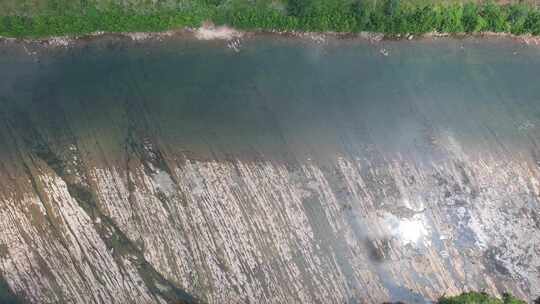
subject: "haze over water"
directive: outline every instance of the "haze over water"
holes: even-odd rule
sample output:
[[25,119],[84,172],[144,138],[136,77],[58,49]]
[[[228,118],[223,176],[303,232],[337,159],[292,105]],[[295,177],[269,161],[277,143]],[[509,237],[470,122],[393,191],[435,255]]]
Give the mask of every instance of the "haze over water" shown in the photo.
[[[540,121],[540,48],[501,39],[483,39],[367,42],[363,40],[327,38],[324,42],[262,35],[242,39],[237,52],[222,41],[199,41],[189,38],[168,38],[163,41],[134,42],[112,37],[79,42],[67,48],[44,48],[33,44],[7,43],[0,45],[0,153],[2,169],[0,191],[23,193],[12,182],[43,161],[51,170],[35,170],[61,176],[69,186],[81,182],[101,196],[95,170],[118,169],[130,188],[130,172],[140,165],[162,191],[182,191],[186,197],[228,205],[251,206],[244,216],[252,234],[273,234],[248,221],[250,216],[266,223],[256,207],[259,200],[275,209],[293,200],[299,204],[289,208],[303,215],[283,220],[282,225],[294,226],[287,235],[307,231],[288,242],[294,257],[280,264],[286,251],[278,246],[272,259],[224,256],[208,254],[229,261],[222,277],[198,264],[199,259],[167,253],[170,265],[180,265],[184,258],[198,266],[202,284],[193,287],[167,264],[156,263],[159,244],[148,244],[151,232],[130,232],[131,221],[139,223],[136,216],[128,219],[114,210],[115,200],[99,206],[135,244],[142,238],[141,254],[173,285],[210,302],[233,297],[216,287],[217,276],[235,287],[237,299],[251,299],[245,294],[269,295],[278,290],[275,301],[295,292],[278,270],[288,263],[298,263],[298,282],[307,292],[294,300],[326,300],[368,301],[401,300],[419,302],[450,292],[483,288],[492,292],[509,290],[527,299],[540,295],[540,202],[538,197]],[[235,230],[233,216],[222,210],[224,219],[218,228],[196,221],[210,232]],[[249,194],[251,181],[265,192],[251,200],[218,195],[227,191]],[[277,168],[255,177],[247,177],[243,168]],[[23,289],[14,273],[7,282],[17,289]],[[251,278],[248,283],[235,285],[241,273]],[[271,274],[257,273],[250,263],[254,263]],[[166,204],[180,205],[171,193]],[[212,183],[224,183],[213,196]],[[265,249],[272,241],[262,242],[252,246]],[[305,221],[296,228],[296,221],[305,214]],[[179,215],[169,210],[171,223]],[[319,276],[327,272],[332,283]],[[225,248],[236,248],[234,244],[220,244]],[[171,231],[184,231],[171,224]],[[292,184],[293,189],[277,193]]]

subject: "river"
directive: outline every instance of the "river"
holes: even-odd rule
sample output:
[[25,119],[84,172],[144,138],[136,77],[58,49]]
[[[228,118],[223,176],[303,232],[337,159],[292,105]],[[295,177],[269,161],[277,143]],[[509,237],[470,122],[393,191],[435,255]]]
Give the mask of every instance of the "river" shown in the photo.
[[540,296],[540,85],[540,48],[504,38],[453,38],[373,42],[363,39],[328,37],[315,39],[259,34],[229,41],[174,37],[136,41],[114,36],[84,39],[65,47],[46,47],[34,42],[2,42],[0,50],[0,273],[12,290],[32,303],[161,303],[198,300],[210,303],[377,303],[395,301],[419,303],[468,290],[484,290],[494,295],[506,291],[528,300]]

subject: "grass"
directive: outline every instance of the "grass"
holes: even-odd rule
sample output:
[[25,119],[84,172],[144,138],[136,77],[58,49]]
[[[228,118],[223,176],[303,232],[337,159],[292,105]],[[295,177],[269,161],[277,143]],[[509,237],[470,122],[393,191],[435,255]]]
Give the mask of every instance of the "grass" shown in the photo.
[[502,298],[498,298],[490,296],[488,294],[480,292],[467,292],[460,295],[452,297],[444,297],[438,300],[437,304],[527,304],[527,302],[516,298],[508,293],[503,294]]
[[0,35],[10,37],[41,37],[65,35],[78,35],[101,31],[110,32],[161,31],[186,27],[196,27],[208,19],[217,24],[224,24],[247,30],[316,31],[356,32],[364,31],[377,32],[393,35],[409,33],[418,34],[434,31],[452,33],[466,32],[471,33],[487,31],[540,35],[540,8],[526,4],[508,4],[502,5],[491,2],[468,2],[464,4],[451,1],[395,0],[286,0],[282,3],[275,0],[175,0],[151,1],[135,0],[120,2],[88,0],[73,1],[63,0],[22,1],[18,4],[8,0],[8,4],[4,4],[0,14]]

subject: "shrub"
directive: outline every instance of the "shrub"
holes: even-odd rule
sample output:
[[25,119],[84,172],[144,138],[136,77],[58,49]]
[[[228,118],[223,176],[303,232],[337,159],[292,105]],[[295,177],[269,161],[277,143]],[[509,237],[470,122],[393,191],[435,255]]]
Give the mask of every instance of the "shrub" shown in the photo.
[[440,15],[441,22],[438,29],[441,32],[453,33],[464,32],[463,22],[462,24],[463,16],[463,6],[460,4],[453,4],[446,7],[439,8],[438,12]]
[[481,30],[478,26],[480,22],[478,18],[479,16],[478,8],[476,4],[469,2],[464,5],[463,12],[463,26],[465,31],[469,33],[475,32]]
[[489,1],[482,6],[481,13],[482,17],[486,20],[487,26],[487,30],[495,32],[503,32],[508,31],[510,27],[507,21],[507,16],[506,9],[504,9],[500,6],[495,4],[491,1]]
[[526,20],[524,24],[524,32],[533,34],[534,35],[540,35],[540,12],[538,11],[530,11],[528,15]]
[[510,32],[514,34],[523,34],[525,31],[525,24],[527,19],[528,13],[528,8],[521,4],[513,4],[508,7],[508,15],[507,20],[510,25]]
[[460,295],[452,297],[444,297],[438,300],[437,304],[526,304],[526,302],[518,299],[507,293],[503,294],[502,299],[492,297],[485,293],[481,292],[467,292]]

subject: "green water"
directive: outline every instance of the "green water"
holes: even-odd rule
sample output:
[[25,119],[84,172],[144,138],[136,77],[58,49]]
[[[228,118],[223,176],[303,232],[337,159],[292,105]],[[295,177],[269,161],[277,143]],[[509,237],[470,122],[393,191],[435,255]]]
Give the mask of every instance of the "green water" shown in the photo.
[[[204,42],[184,39],[135,45],[131,42],[106,40],[86,42],[68,49],[50,50],[36,48],[37,56],[27,56],[19,46],[4,47],[0,65],[2,111],[9,117],[12,111],[28,117],[35,128],[54,140],[61,141],[66,137],[86,134],[91,130],[103,136],[107,147],[113,149],[129,127],[204,158],[212,151],[216,156],[261,154],[267,157],[303,159],[341,153],[357,154],[369,147],[381,150],[434,156],[437,151],[430,151],[425,141],[431,131],[449,131],[460,140],[471,143],[470,149],[511,148],[536,142],[537,136],[523,131],[538,124],[540,109],[540,86],[535,84],[540,66],[539,49],[504,40],[487,41],[451,40],[416,42],[385,42],[377,44],[354,40],[330,41],[324,44],[307,41],[259,37],[244,41],[239,53],[227,48],[224,42]],[[493,146],[497,138],[506,138],[510,147]],[[389,56],[380,55],[381,48],[388,49]]]

